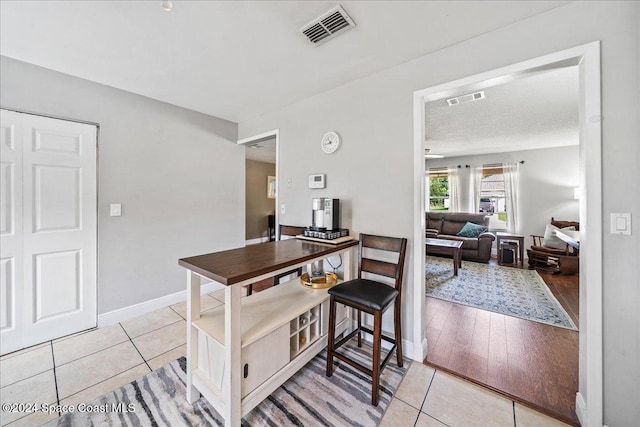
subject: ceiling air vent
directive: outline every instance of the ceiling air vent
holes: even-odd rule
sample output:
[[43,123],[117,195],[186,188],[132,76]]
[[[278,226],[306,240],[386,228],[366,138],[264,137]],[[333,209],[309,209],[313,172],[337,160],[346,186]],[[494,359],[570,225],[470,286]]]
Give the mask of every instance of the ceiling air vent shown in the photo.
[[453,106],[458,104],[463,103],[474,101],[485,98],[485,94],[483,90],[475,93],[468,94],[453,98],[447,99],[448,106]]
[[341,6],[337,6],[305,25],[300,31],[312,45],[317,46],[345,31],[354,27],[355,23],[347,14]]

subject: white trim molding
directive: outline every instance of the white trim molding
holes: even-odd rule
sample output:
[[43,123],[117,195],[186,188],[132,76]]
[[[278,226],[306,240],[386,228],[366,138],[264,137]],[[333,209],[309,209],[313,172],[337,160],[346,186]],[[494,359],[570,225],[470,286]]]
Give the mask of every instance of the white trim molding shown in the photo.
[[[98,327],[100,328],[116,324],[151,312],[175,304],[186,301],[187,297],[187,291],[183,290],[178,292],[122,308],[98,315]],[[225,286],[215,282],[209,282],[201,286],[201,295],[208,294],[225,288]]]
[[598,427],[603,426],[603,350],[602,255],[602,138],[600,52],[600,41],[590,43],[435,86],[414,92],[414,251],[413,293],[414,307],[414,328],[412,337],[415,344],[424,338],[424,297],[425,293],[424,254],[425,222],[424,208],[425,164],[424,160],[425,122],[425,103],[453,96],[461,91],[470,92],[523,77],[532,72],[576,65],[579,73],[580,193],[580,238],[581,242],[580,287],[579,376],[580,380],[576,408],[583,426]]
[[245,243],[246,246],[251,245],[263,243],[270,241],[268,237],[259,237],[261,238],[249,239],[251,240],[246,240]]
[[582,395],[579,391],[576,394],[576,407],[575,411],[578,419],[581,425],[585,426],[587,410],[586,412],[586,404]]
[[[238,140],[236,144],[240,145],[252,142],[259,142],[269,140],[275,138],[276,154],[276,185],[279,187],[280,182],[279,177],[280,176],[279,169],[279,129],[275,129],[260,134]],[[280,239],[279,238],[279,199],[280,191],[278,187],[276,190],[275,205],[275,232],[276,240]]]

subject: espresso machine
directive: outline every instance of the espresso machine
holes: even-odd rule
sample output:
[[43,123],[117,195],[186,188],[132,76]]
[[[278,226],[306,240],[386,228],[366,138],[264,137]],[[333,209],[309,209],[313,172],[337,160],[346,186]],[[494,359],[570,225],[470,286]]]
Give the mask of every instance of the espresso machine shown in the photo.
[[338,230],[340,227],[340,222],[339,217],[340,213],[339,204],[339,199],[325,198],[312,198],[312,221],[311,230],[319,232],[325,232],[328,230]]

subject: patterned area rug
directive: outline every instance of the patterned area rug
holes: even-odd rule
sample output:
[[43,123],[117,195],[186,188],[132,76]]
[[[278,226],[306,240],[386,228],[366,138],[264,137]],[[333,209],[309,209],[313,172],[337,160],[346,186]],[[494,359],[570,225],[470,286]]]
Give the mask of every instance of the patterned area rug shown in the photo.
[[426,273],[426,295],[437,298],[486,310],[569,329],[577,330],[576,326],[535,270],[526,270],[464,261],[457,277],[453,275],[453,267],[451,259],[428,256],[425,267]]
[[[242,419],[242,426],[378,426],[394,393],[412,361],[405,358],[403,369],[396,366],[395,354],[381,374],[379,404],[376,408],[370,404],[371,380],[344,363],[336,364],[332,378],[325,377],[326,361],[324,350]],[[141,426],[207,426],[224,425],[223,419],[203,397],[191,405],[186,402],[185,386],[186,376],[186,359],[183,357],[138,380],[94,400],[89,406],[109,407],[120,404],[120,408],[132,407],[133,412],[79,413],[70,413],[48,423],[47,426],[105,426],[118,425]],[[354,345],[347,348],[350,356],[363,363],[369,364],[371,347],[364,345],[361,350]]]

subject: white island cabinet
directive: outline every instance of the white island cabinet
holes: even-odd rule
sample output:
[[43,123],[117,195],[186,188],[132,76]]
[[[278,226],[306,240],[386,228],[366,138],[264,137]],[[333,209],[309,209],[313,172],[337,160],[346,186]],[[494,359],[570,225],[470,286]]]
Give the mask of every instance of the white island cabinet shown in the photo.
[[[187,400],[192,404],[202,394],[224,418],[226,426],[239,426],[241,418],[274,391],[298,370],[325,348],[328,328],[328,294],[326,289],[309,289],[300,285],[298,278],[247,297],[241,298],[242,287],[330,256],[343,255],[344,274],[345,280],[352,278],[353,251],[358,247],[356,241],[333,245],[291,239],[181,259],[178,264],[188,269],[187,332]],[[200,313],[200,277],[211,279],[225,285],[225,304],[207,312]],[[348,311],[344,308],[338,312],[337,335],[349,326]]]

